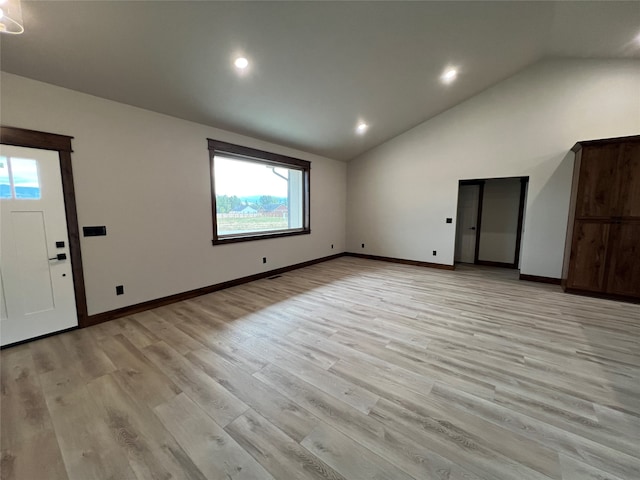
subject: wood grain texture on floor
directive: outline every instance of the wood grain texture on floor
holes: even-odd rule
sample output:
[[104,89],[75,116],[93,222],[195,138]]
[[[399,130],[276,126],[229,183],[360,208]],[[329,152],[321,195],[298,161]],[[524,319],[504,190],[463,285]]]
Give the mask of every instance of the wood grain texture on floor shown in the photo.
[[0,471],[2,480],[239,479],[592,480],[640,480],[640,305],[563,294],[557,286],[518,281],[513,270],[466,266],[449,271],[345,257],[113,321],[0,351],[1,372]]

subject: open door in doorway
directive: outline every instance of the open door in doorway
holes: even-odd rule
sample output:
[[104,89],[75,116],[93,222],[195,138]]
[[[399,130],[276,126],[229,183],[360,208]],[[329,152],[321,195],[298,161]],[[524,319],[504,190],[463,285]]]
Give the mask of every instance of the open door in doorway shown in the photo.
[[455,252],[455,261],[465,263],[474,263],[476,258],[476,250],[478,227],[480,197],[482,184],[460,184],[457,214],[456,241]]

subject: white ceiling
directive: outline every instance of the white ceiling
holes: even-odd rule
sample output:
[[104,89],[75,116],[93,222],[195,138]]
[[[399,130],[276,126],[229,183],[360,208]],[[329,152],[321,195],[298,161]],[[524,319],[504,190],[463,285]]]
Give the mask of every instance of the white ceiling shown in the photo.
[[[535,62],[548,57],[640,57],[640,44],[633,40],[640,32],[640,2],[327,2],[305,2],[111,1],[24,1],[25,34],[1,37],[1,70],[83,92],[346,161],[453,106]],[[460,67],[459,80],[446,87],[438,78],[447,64]],[[240,78],[231,63],[239,53],[251,60],[250,71]],[[357,136],[353,131],[359,119],[371,124],[365,136]]]

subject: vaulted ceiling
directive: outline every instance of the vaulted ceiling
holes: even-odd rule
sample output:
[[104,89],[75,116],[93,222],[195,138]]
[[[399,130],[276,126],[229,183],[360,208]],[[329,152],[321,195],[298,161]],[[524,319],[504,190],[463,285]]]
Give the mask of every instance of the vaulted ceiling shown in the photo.
[[[95,1],[23,1],[24,35],[1,37],[1,70],[173,116],[229,130],[345,161],[407,130],[542,59],[553,57],[609,58],[640,57],[640,2],[328,2]],[[459,79],[445,86],[439,77],[447,66],[459,67]],[[232,61],[241,54],[251,61],[248,70],[240,76]],[[365,135],[356,135],[355,126],[361,120],[371,125]]]

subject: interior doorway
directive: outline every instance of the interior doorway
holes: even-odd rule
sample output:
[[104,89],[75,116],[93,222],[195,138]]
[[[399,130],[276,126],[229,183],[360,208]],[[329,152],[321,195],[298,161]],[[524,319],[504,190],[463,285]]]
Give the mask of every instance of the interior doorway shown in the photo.
[[529,177],[510,177],[505,178],[463,180],[459,182],[454,262],[511,268],[518,269],[520,262],[521,243],[524,222],[526,198]]

